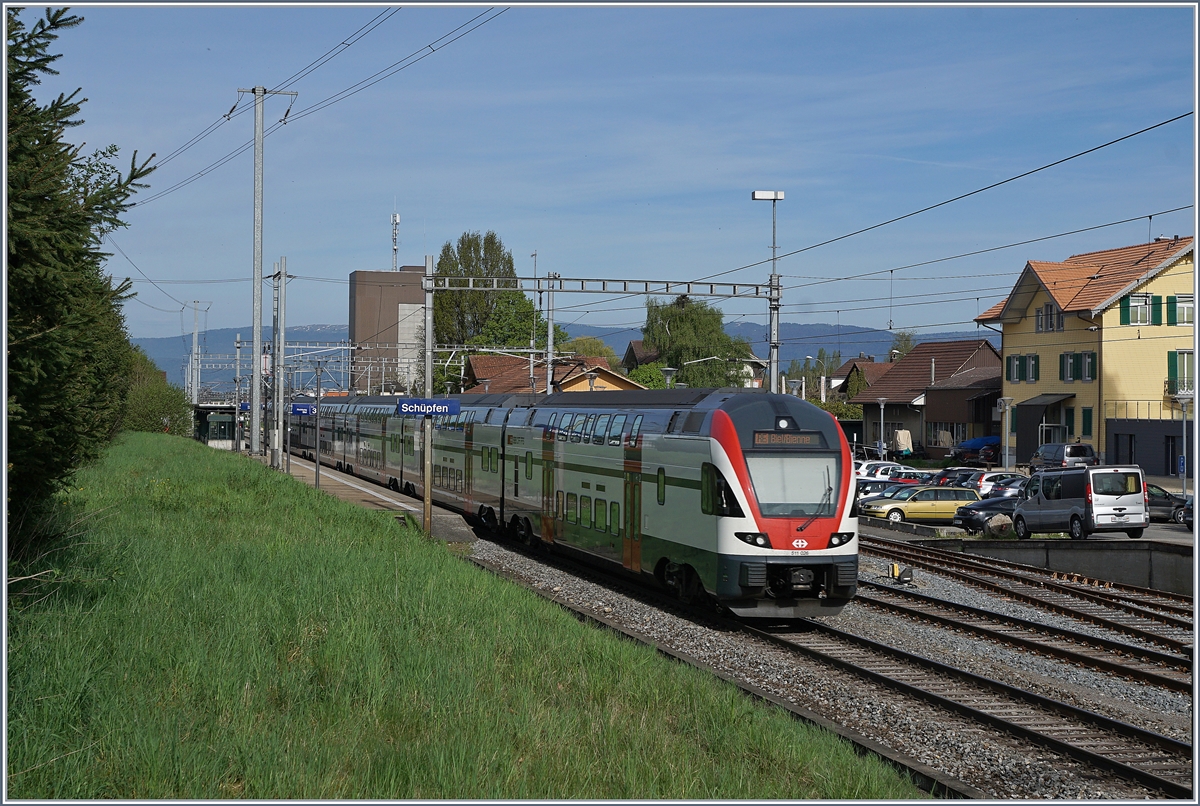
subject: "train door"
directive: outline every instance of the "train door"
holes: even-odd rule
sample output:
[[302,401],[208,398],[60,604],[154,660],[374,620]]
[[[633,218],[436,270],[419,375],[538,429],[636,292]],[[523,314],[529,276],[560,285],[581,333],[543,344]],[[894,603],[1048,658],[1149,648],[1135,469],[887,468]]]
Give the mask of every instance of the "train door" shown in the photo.
[[624,483],[625,525],[622,554],[622,563],[625,568],[636,571],[641,570],[641,534],[642,512],[641,501],[642,493],[641,442],[640,429],[643,416],[638,414],[633,420],[628,437],[624,441]]

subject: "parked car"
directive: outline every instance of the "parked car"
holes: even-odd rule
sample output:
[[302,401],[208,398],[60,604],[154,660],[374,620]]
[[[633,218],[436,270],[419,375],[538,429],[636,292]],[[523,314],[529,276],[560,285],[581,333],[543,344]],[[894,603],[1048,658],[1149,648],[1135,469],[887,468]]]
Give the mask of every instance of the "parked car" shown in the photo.
[[1014,530],[1018,539],[1026,539],[1033,533],[1067,532],[1073,540],[1085,539],[1090,533],[1124,531],[1132,539],[1140,538],[1149,522],[1147,495],[1142,469],[1137,465],[1117,466],[1078,466],[1043,470],[1033,474],[1019,497],[1013,516]]
[[955,526],[962,528],[970,534],[975,534],[984,531],[987,522],[997,514],[1004,514],[1011,517],[1015,508],[1018,499],[1014,497],[984,499],[961,506],[956,510],[952,523]]
[[965,472],[970,473],[976,472],[976,468],[958,466],[943,469],[934,474],[930,481],[930,485],[935,485],[942,486],[947,484],[953,479],[958,477],[958,475]]
[[948,522],[952,521],[957,508],[968,502],[981,500],[974,490],[962,488],[923,486],[916,487],[912,495],[906,500],[899,501],[886,499],[867,503],[860,503],[859,513],[868,517],[885,518],[890,521],[897,522],[908,520],[917,521],[937,521]]
[[891,473],[887,478],[895,483],[910,484],[914,484],[923,483],[927,478],[929,474],[916,470],[899,470]]
[[1067,467],[1077,465],[1094,466],[1098,464],[1098,458],[1092,446],[1084,443],[1048,443],[1039,447],[1032,456],[1029,463],[1030,473],[1043,468],[1052,467]]
[[987,466],[998,464],[1000,462],[1002,451],[999,444],[985,445],[979,452],[977,460],[978,463]]
[[1181,514],[1182,522],[1189,531],[1193,530],[1193,498],[1189,496],[1186,503],[1183,508]]
[[860,499],[865,496],[870,496],[879,494],[893,487],[905,487],[909,485],[898,484],[889,480],[860,479],[857,484],[856,497]]
[[1028,477],[1021,476],[1015,479],[1005,482],[995,484],[986,495],[987,498],[1017,497],[1028,483]]
[[1182,510],[1187,500],[1185,496],[1169,492],[1158,485],[1147,483],[1146,488],[1149,510],[1151,519],[1170,521],[1182,523]]
[[883,491],[875,494],[866,496],[858,499],[855,506],[860,506],[864,503],[870,503],[882,500],[895,500],[899,501],[906,500],[918,489],[916,486],[910,485],[899,484],[897,485],[892,485]]
[[[859,478],[886,478],[888,473],[893,469],[902,469],[903,466],[896,462],[869,461],[856,466],[855,474]],[[887,472],[879,473],[882,468],[887,468]]]
[[952,448],[950,452],[950,458],[964,463],[971,462],[981,462],[981,451],[988,446],[999,445],[1000,436],[985,436],[966,440]]
[[972,476],[963,486],[968,486],[979,491],[981,497],[987,498],[988,494],[996,484],[1018,479],[1026,478],[1023,474],[1007,471],[982,471]]

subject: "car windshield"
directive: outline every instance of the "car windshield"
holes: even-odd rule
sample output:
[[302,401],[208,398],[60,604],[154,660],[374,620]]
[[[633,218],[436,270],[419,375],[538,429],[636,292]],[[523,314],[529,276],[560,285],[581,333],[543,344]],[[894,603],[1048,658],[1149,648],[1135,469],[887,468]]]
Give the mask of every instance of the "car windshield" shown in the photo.
[[837,482],[840,477],[840,461],[837,454],[782,455],[746,454],[746,461],[761,513],[767,517],[797,517],[815,515],[831,515],[836,512],[839,502]]

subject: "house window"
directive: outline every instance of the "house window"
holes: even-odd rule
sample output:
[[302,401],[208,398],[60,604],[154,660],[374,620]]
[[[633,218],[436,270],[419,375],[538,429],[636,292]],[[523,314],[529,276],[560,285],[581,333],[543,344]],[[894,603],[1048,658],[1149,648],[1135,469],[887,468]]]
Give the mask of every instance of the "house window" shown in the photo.
[[1079,354],[1073,353],[1062,353],[1060,356],[1060,379],[1066,382],[1073,382],[1076,378],[1074,363],[1074,358]]
[[1194,325],[1194,295],[1189,294],[1176,296],[1176,319],[1175,324],[1182,325]]
[[1151,311],[1152,301],[1150,294],[1131,294],[1129,297],[1129,324],[1134,325],[1147,325],[1151,324],[1152,315]]
[[950,448],[967,439],[967,423],[927,422],[925,439],[927,446],[942,448]]
[[1025,357],[1025,370],[1023,380],[1027,380],[1034,383],[1040,379],[1039,356],[1036,354],[1030,354]]

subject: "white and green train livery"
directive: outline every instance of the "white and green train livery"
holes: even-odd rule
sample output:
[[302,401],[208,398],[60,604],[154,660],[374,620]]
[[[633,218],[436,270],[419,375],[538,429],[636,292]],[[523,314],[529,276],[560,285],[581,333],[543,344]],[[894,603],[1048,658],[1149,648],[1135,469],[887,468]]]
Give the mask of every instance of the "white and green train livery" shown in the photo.
[[[837,614],[854,595],[857,583],[857,518],[851,515],[853,475],[849,448],[838,422],[826,412],[795,397],[741,389],[676,389],[668,390],[557,393],[553,395],[458,395],[460,414],[433,418],[432,500],[478,518],[531,544],[542,543],[663,584],[687,601],[705,593],[733,612],[747,617],[792,618]],[[424,496],[422,418],[398,417],[396,398],[356,398],[320,407],[320,456],[323,463],[416,496]],[[307,416],[293,424],[292,451],[315,458],[316,416]]]

